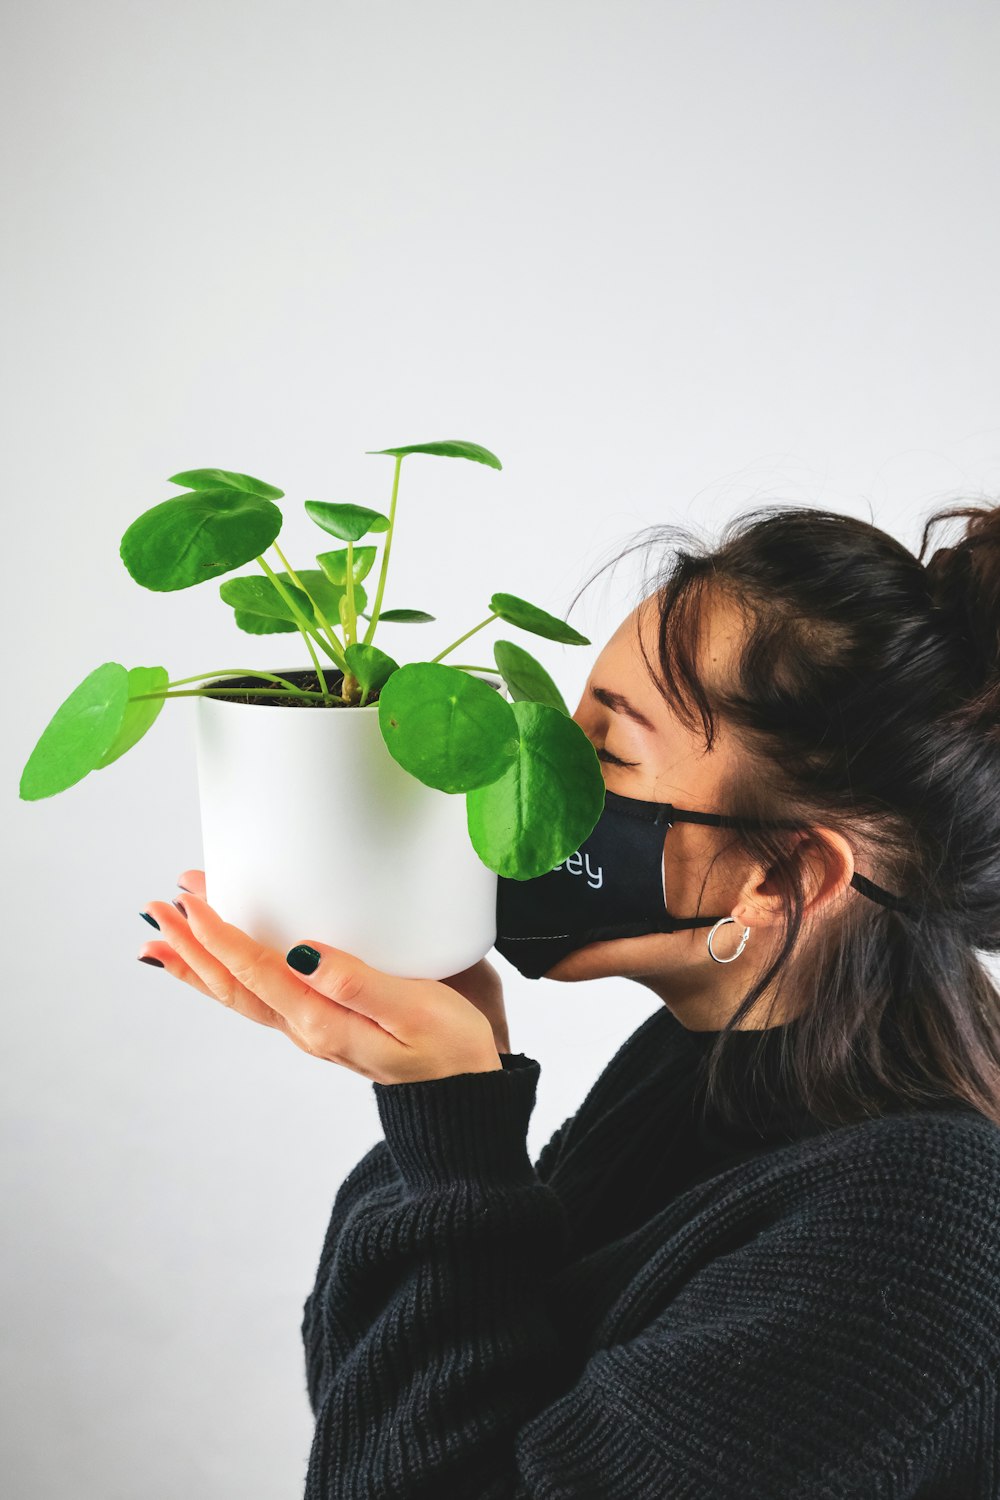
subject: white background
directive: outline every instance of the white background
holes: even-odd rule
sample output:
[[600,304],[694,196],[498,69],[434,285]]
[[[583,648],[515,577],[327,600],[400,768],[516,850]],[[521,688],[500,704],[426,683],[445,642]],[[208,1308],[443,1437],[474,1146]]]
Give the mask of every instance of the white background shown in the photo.
[[[177,492],[166,476],[200,465],[246,470],[286,490],[283,551],[301,564],[327,544],[300,507],[306,497],[388,506],[392,461],[364,451],[455,436],[486,445],[503,459],[503,472],[429,457],[405,462],[387,601],[428,609],[440,623],[380,637],[384,648],[425,658],[480,619],[493,590],[513,591],[560,615],[590,571],[647,524],[690,520],[712,537],[738,510],[769,500],[833,507],[874,521],[917,550],[923,517],[940,504],[1000,493],[1000,319],[997,300],[1000,16],[988,2],[515,0],[493,3],[14,0],[3,18],[3,393],[7,590],[4,738],[3,1327],[4,1490],[22,1500],[265,1500],[301,1494],[311,1431],[298,1326],[336,1186],[381,1133],[369,1081],[311,1058],[134,958],[152,932],[138,913],[201,858],[191,700],[169,703],[147,738],[113,767],[44,802],[18,802],[19,770],[56,705],[100,661],[166,665],[172,675],[275,662],[273,644],[239,634],[213,583],[181,596],[140,590],[118,560],[120,534],[141,511]],[[623,979],[572,986],[528,982],[502,961],[514,1047],[542,1063],[528,1146],[535,1153],[658,1000]],[[575,649],[513,634],[544,661],[574,706],[595,653],[636,600],[627,565],[589,591],[570,618],[595,644]]]

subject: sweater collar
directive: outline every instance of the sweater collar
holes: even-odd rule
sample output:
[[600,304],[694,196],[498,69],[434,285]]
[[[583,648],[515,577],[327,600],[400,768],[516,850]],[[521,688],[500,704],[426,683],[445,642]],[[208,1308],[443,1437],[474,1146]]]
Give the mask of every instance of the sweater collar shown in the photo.
[[680,1048],[688,1059],[692,1070],[692,1103],[698,1139],[709,1155],[744,1154],[827,1131],[830,1126],[814,1117],[794,1093],[789,1082],[788,1068],[796,1025],[796,1020],[762,1029],[730,1031],[726,1039],[729,1058],[723,1058],[720,1080],[738,1115],[732,1120],[724,1118],[717,1102],[705,1103],[708,1058],[723,1028],[706,1031],[686,1028],[670,1012],[670,1019]]

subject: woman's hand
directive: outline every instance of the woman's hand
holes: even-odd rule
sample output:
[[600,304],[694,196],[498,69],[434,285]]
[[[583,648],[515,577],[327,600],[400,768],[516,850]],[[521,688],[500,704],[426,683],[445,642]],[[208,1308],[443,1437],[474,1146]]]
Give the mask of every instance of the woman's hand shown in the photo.
[[491,1023],[497,1053],[511,1053],[511,1047],[501,977],[492,964],[484,958],[465,970],[442,981],[457,990],[475,1005]]
[[[171,902],[152,901],[145,908],[164,934],[162,940],[147,942],[138,956],[154,958],[175,977],[249,1019],[281,1031],[301,1050],[383,1084],[419,1081],[502,1069],[489,1018],[453,984],[389,975],[364,963],[360,958],[316,941],[298,945],[320,955],[308,978],[288,965],[286,958],[222,919],[204,900],[204,873],[189,869],[180,876],[184,914]],[[455,978],[473,975],[478,964]]]

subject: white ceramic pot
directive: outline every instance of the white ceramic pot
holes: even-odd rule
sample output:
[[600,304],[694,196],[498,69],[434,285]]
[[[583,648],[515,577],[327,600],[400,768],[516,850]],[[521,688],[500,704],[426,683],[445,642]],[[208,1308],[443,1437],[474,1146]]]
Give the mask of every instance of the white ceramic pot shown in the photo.
[[[495,943],[497,875],[481,862],[468,837],[466,795],[445,793],[424,785],[394,761],[380,734],[377,705],[323,708],[254,704],[203,696],[196,699],[196,737],[206,899],[222,917],[283,954],[294,944],[314,939],[345,950],[386,972],[411,977],[446,979],[481,959]],[[506,697],[511,697],[500,675],[476,673]],[[302,669],[273,669],[298,685],[305,678]],[[341,675],[333,667],[326,679],[335,691]]]

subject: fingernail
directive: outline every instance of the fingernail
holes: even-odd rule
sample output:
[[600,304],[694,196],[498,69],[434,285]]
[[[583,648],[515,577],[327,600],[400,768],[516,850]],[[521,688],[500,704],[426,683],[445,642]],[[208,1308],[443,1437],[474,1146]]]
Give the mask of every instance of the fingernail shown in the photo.
[[184,891],[188,893],[192,893],[191,888],[184,887],[180,882],[177,882],[179,888]]
[[286,962],[295,970],[304,974],[311,974],[319,964],[321,956],[319,952],[309,945],[301,944],[292,948],[286,955]]
[[147,912],[143,911],[140,914],[144,919],[158,930],[159,930],[159,923]]
[[186,909],[179,900],[174,899],[172,902],[179,911],[186,917],[187,917]]
[[161,967],[165,967],[162,961],[155,957],[151,956],[140,956],[139,961],[152,965]]

